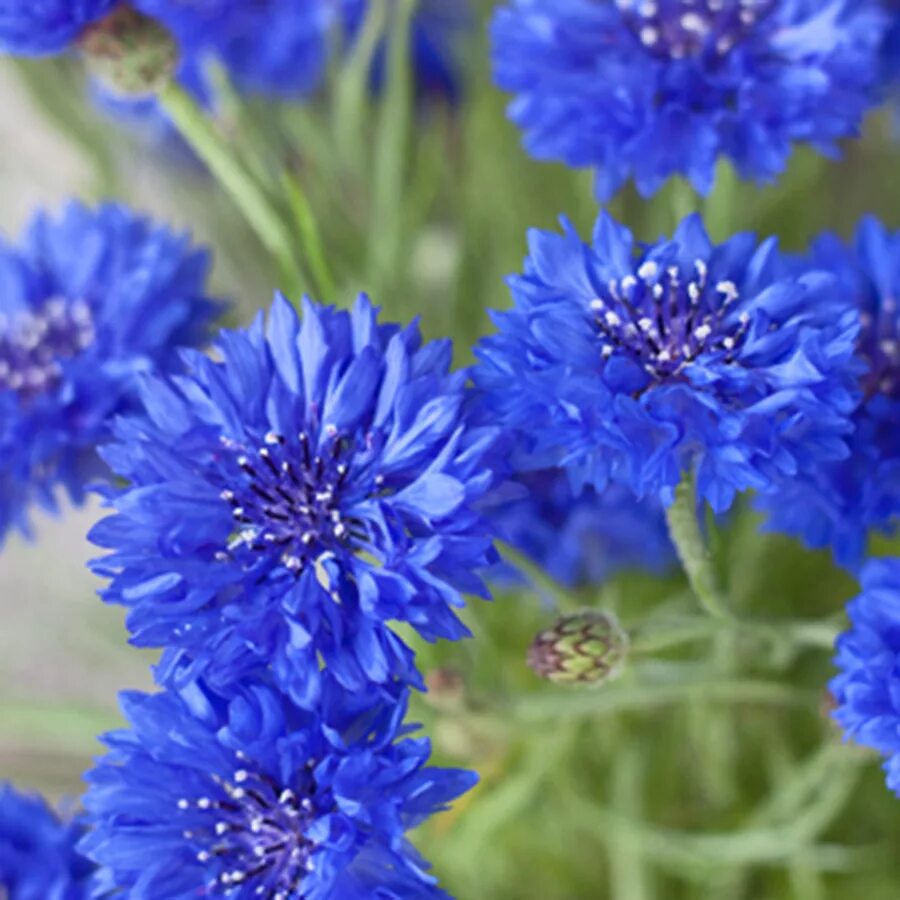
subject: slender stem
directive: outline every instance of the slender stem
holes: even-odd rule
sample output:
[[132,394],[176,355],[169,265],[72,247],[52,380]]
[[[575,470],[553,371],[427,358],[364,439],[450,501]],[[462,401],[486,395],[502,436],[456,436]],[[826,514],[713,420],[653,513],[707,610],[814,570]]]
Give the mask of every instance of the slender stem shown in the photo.
[[283,185],[293,213],[295,223],[300,233],[308,262],[314,278],[321,293],[318,299],[335,301],[335,282],[327,263],[322,238],[313,211],[303,190],[297,179],[289,174],[284,176]]
[[706,614],[697,616],[688,615],[641,623],[632,632],[631,655],[650,655],[684,644],[713,638],[725,631],[737,630],[746,635],[773,642],[783,641],[797,647],[815,649],[832,650],[837,637],[843,628],[842,622],[830,618],[821,620],[712,618]]
[[693,591],[703,608],[712,616],[722,619],[732,618],[726,607],[718,586],[712,559],[701,531],[698,519],[696,491],[693,476],[687,473],[677,487],[675,501],[666,511],[669,533]]
[[586,605],[576,595],[551,577],[548,573],[513,546],[501,541],[495,541],[498,550],[502,557],[520,573],[532,587],[556,600],[560,609],[570,612],[582,609]]
[[160,94],[160,102],[187,142],[205,163],[239,208],[249,224],[280,266],[283,275],[295,283],[303,280],[297,258],[294,238],[279,212],[264,191],[233,154],[226,141],[215,128],[207,115],[184,89],[172,81]]
[[816,713],[819,695],[816,691],[800,689],[777,681],[734,678],[724,678],[714,674],[682,681],[659,680],[611,685],[600,691],[561,692],[556,690],[531,694],[513,700],[507,708],[509,715],[521,722],[551,722],[561,720],[618,715],[624,712],[647,711],[701,699],[705,703],[723,702],[730,704],[744,703],[794,707]]
[[404,186],[408,163],[410,127],[412,115],[413,93],[409,61],[411,24],[418,0],[402,0],[393,8],[386,65],[387,81],[382,99],[377,133],[375,137],[372,209],[372,232],[369,258],[371,277],[379,291],[395,277],[394,268],[400,257],[404,227]]

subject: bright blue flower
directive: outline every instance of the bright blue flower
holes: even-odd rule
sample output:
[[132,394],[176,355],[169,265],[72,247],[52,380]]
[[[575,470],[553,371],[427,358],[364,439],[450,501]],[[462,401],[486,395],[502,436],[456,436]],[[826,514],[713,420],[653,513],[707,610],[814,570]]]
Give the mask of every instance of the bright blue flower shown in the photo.
[[64,821],[40,797],[17,792],[11,785],[0,783],[0,895],[9,900],[87,900],[90,894],[91,882],[95,866],[74,849],[84,831],[84,825],[78,820]]
[[513,0],[497,11],[493,26],[493,57],[497,84],[516,95],[509,116],[524,131],[527,150],[537,158],[597,169],[596,194],[605,200],[632,176],[641,195],[653,194],[670,175],[683,174],[704,194],[712,187],[716,159],[728,156],[744,178],[770,181],[783,170],[793,143],[803,142],[834,156],[837,140],[857,133],[863,114],[878,100],[878,58],[886,21],[877,0],[660,0],[650,3],[626,0]]
[[[559,583],[571,588],[601,583],[621,569],[640,568],[659,573],[675,562],[662,507],[654,497],[637,501],[631,491],[619,485],[610,485],[599,493],[589,486],[578,492],[574,491],[566,474],[559,468],[520,473],[498,487],[487,500],[486,513],[499,538],[523,553]],[[504,566],[502,575],[508,575],[508,568]]]
[[61,52],[74,41],[85,27],[104,16],[118,0],[0,0],[0,53],[28,56],[37,56]]
[[888,786],[900,796],[900,664],[900,558],[869,560],[861,570],[862,593],[847,606],[851,628],[838,638],[835,662],[839,670],[829,686],[837,704],[834,716],[849,738],[861,745],[872,748],[887,757]]
[[836,273],[842,293],[856,303],[862,326],[857,342],[862,400],[853,417],[854,431],[849,440],[850,456],[842,461],[819,466],[802,477],[788,478],[775,495],[760,504],[770,513],[770,527],[801,537],[812,547],[831,546],[839,563],[852,567],[861,565],[869,532],[874,529],[889,533],[895,529],[900,513],[900,323],[900,232],[890,233],[874,219],[864,219],[857,231],[855,246],[848,248],[836,235],[824,235],[812,248],[809,265]]
[[182,693],[122,694],[122,705],[131,729],[110,733],[103,739],[111,750],[87,776],[90,786],[85,798],[92,828],[80,849],[112,872],[112,882],[131,897],[177,900],[220,894],[242,900],[258,897],[312,900],[436,900],[447,896],[427,873],[427,866],[404,834],[471,787],[476,779],[473,772],[428,767],[429,741],[407,737],[411,727],[402,724],[406,702],[373,688],[350,694],[329,683],[315,712],[301,710],[268,684],[244,683],[233,696],[219,696],[198,682]]
[[648,246],[637,245],[630,232],[602,213],[590,244],[586,245],[567,221],[564,236],[533,230],[524,274],[509,279],[515,309],[494,316],[500,333],[484,340],[477,351],[481,361],[474,374],[496,423],[521,432],[516,470],[557,465],[568,470],[576,485],[587,482],[602,492],[610,480],[627,485],[640,497],[656,493],[668,505],[684,472],[696,469],[699,492],[717,513],[729,509],[736,491],[772,489],[775,480],[848,455],[844,440],[854,406],[852,357],[858,325],[853,304],[836,290],[835,276],[813,271],[793,276],[771,240],[759,245],[753,235],[742,234],[714,247],[697,216],[685,218],[673,237]]
[[14,525],[28,534],[28,509],[34,503],[55,510],[57,488],[62,486],[76,503],[82,499],[86,481],[103,471],[93,449],[99,441],[108,439],[110,420],[133,402],[137,373],[158,366],[166,368],[177,362],[176,347],[200,342],[217,307],[203,292],[209,262],[205,253],[193,249],[188,239],[157,226],[119,205],[103,205],[94,210],[72,203],[58,219],[38,214],[18,245],[0,243],[0,540]]
[[223,333],[218,342],[219,363],[197,353],[186,354],[190,377],[147,379],[142,390],[147,414],[122,420],[104,458],[131,486],[112,498],[119,511],[93,529],[93,541],[114,551],[95,568],[113,579],[104,598],[131,608],[128,623],[138,644],[179,648],[217,683],[239,677],[244,670],[270,661],[301,703],[314,699],[320,652],[342,668],[334,673],[351,688],[362,681],[412,677],[410,653],[384,625],[392,619],[408,622],[427,638],[458,638],[468,633],[451,609],[463,605],[462,593],[487,594],[477,570],[494,559],[487,525],[474,509],[493,482],[498,429],[467,424],[467,372],[450,372],[452,348],[449,340],[423,344],[416,326],[378,325],[376,312],[362,296],[351,313],[305,303],[302,326],[290,304],[278,297],[265,328],[261,314],[247,331]]

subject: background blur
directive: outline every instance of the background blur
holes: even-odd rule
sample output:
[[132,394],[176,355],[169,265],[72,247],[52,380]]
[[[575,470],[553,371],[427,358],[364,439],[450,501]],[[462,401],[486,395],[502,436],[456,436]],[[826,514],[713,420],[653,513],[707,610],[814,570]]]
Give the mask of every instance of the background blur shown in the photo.
[[[449,890],[463,900],[781,900],[895,900],[900,894],[900,801],[886,793],[876,761],[854,748],[840,748],[822,710],[829,669],[827,648],[796,653],[771,641],[720,645],[710,660],[686,649],[633,665],[621,682],[599,692],[575,693],[540,684],[523,663],[530,638],[553,618],[546,592],[507,592],[468,613],[476,639],[455,647],[421,648],[434,690],[417,708],[443,759],[478,768],[483,784],[455,810],[431,823],[420,842]],[[340,272],[339,303],[364,283],[394,319],[421,314],[426,333],[453,335],[464,363],[473,340],[488,328],[485,309],[508,303],[501,277],[521,264],[527,227],[551,227],[563,211],[585,232],[596,214],[588,175],[528,161],[503,113],[505,100],[490,84],[484,38],[478,34],[467,49],[469,84],[462,109],[424,111],[406,123],[409,152],[389,214],[368,191],[365,161],[331,169],[327,110],[246,110],[232,122],[237,137],[248,127],[276,157],[288,146],[302,158],[299,167]],[[101,512],[94,506],[53,519],[36,515],[37,543],[13,538],[0,555],[0,776],[58,797],[78,795],[80,774],[97,748],[95,734],[117,723],[115,695],[121,688],[150,687],[149,655],[127,646],[120,610],[104,608],[84,564],[94,553],[83,536]],[[24,64],[0,59],[0,229],[15,236],[36,206],[56,207],[68,197],[123,199],[196,235],[216,252],[216,291],[234,301],[233,321],[244,321],[270,299],[277,275],[229,202],[183,150],[160,151],[93,109],[73,63]],[[863,212],[876,212],[891,228],[900,226],[899,149],[888,112],[870,121],[865,141],[849,146],[839,164],[798,152],[784,181],[765,190],[737,183],[726,169],[703,207],[715,238],[747,228],[778,236],[798,250],[824,226],[848,235]],[[838,616],[855,585],[821,554],[806,554],[788,541],[757,536],[752,515],[740,513],[719,550],[746,607],[759,613]],[[678,609],[688,601],[678,575],[662,581],[631,573],[577,600],[616,609],[626,624],[650,609]],[[654,238],[699,202],[675,183],[648,204],[626,191],[611,206],[641,237]],[[366,238],[388,226],[403,226],[383,255],[368,254]],[[386,126],[373,109],[358,131]]]

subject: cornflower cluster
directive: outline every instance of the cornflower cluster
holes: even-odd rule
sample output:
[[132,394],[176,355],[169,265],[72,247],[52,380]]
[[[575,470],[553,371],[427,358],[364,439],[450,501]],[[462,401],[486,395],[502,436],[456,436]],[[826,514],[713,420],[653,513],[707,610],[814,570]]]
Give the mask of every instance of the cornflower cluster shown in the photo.
[[[678,554],[701,601],[705,550],[697,513],[706,504],[723,521],[741,493],[753,492],[769,526],[825,548],[860,577],[861,593],[848,607],[852,627],[838,640],[835,717],[850,737],[885,756],[889,786],[900,795],[900,560],[868,558],[871,533],[893,534],[900,508],[900,236],[866,218],[851,246],[826,233],[799,257],[744,232],[716,245],[698,214],[685,217],[671,235],[646,244],[604,211],[587,241],[563,218],[562,233],[531,231],[523,271],[508,280],[513,307],[494,316],[497,332],[479,342],[473,371],[454,369],[450,341],[425,342],[417,325],[386,324],[365,294],[348,310],[276,296],[269,312],[205,345],[220,304],[207,294],[208,256],[188,241],[120,206],[69,206],[58,220],[39,214],[19,243],[0,245],[0,542],[12,527],[28,534],[33,505],[56,510],[60,488],[79,503],[93,482],[110,512],[91,530],[104,601],[124,608],[133,644],[161,650],[156,692],[120,695],[127,726],[102,736],[107,752],[87,775],[86,815],[65,819],[37,798],[0,787],[0,894],[13,900],[225,897],[321,900],[429,900],[447,897],[406,835],[473,786],[475,773],[430,766],[431,747],[407,720],[411,696],[425,683],[403,629],[428,642],[469,636],[459,613],[469,595],[490,598],[489,581],[519,584],[523,573],[499,559],[497,539],[568,589],[591,588],[625,567],[663,572]],[[898,13],[876,0],[508,0],[493,17],[494,66],[498,84],[516,95],[509,112],[534,156],[597,170],[596,195],[606,199],[631,178],[645,196],[679,173],[705,193],[723,156],[746,178],[771,180],[799,141],[831,154],[890,86]],[[177,80],[210,111],[218,103],[209,71],[221,66],[238,91],[297,102],[318,92],[332,63],[373,42],[369,80],[376,91],[386,79],[388,49],[369,28],[384,11],[389,33],[399,6],[354,0],[75,1],[0,0],[0,51],[33,57],[98,46],[138,22],[162,41],[159,62],[178,44]],[[559,684],[601,684],[622,671],[631,641],[613,614],[590,610],[565,616],[538,635],[528,656],[535,672]],[[420,91],[461,97],[452,43],[472,22],[464,2],[422,0],[412,19],[411,61]],[[280,233],[282,207],[214,134],[215,152],[236,194]],[[160,115],[149,95],[135,114]]]
[[[102,456],[127,486],[104,491],[117,512],[94,527],[92,539],[111,551],[94,569],[112,580],[103,598],[127,607],[134,643],[165,648],[157,676],[165,691],[155,696],[125,695],[122,702],[132,730],[106,736],[110,752],[90,775],[86,802],[94,828],[81,846],[120,886],[173,898],[230,889],[245,897],[443,897],[402,834],[472,785],[472,773],[427,768],[428,742],[410,739],[404,717],[410,686],[423,686],[411,652],[389,625],[405,621],[428,640],[460,638],[468,632],[453,612],[465,593],[488,594],[478,572],[494,561],[490,529],[477,507],[497,478],[500,431],[471,421],[467,372],[452,372],[449,342],[423,343],[417,328],[383,324],[365,296],[348,313],[304,300],[302,320],[284,298],[277,297],[267,321],[260,315],[248,329],[219,335],[214,356],[184,352],[185,374],[150,376],[141,383],[142,412],[119,418]],[[154,862],[136,861],[129,848],[138,839],[157,847]]]

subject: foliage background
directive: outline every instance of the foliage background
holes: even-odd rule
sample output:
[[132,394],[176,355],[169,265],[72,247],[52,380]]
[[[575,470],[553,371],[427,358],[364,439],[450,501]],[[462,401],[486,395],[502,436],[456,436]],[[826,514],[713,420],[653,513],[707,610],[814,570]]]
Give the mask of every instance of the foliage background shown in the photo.
[[[573,598],[544,583],[506,593],[467,612],[476,639],[458,646],[420,648],[436,689],[416,709],[443,759],[478,768],[483,783],[469,798],[422,830],[418,841],[451,892],[463,900],[756,900],[895,899],[900,893],[900,803],[885,790],[876,759],[841,743],[824,715],[829,642],[855,584],[823,555],[804,552],[788,540],[759,535],[753,515],[743,509],[716,530],[715,553],[734,610],[773,627],[712,628],[699,622],[684,582],[677,574],[660,581],[633,572]],[[485,309],[508,303],[502,277],[520,266],[527,227],[551,227],[561,212],[586,231],[597,214],[588,175],[528,160],[503,112],[506,100],[491,86],[483,28],[466,47],[467,98],[460,110],[412,109],[404,76],[395,74],[378,103],[367,99],[359,66],[334,74],[327,96],[314,106],[281,108],[231,97],[222,112],[222,131],[289,216],[299,210],[279,173],[287,166],[306,191],[325,238],[336,285],[330,300],[346,304],[363,285],[394,319],[420,315],[427,334],[454,336],[460,364],[469,360],[471,343],[489,327]],[[123,687],[149,687],[149,656],[126,645],[119,611],[102,607],[84,563],[93,553],[82,536],[100,512],[93,508],[39,521],[39,541],[31,546],[14,537],[0,556],[0,776],[60,797],[76,795],[98,731],[116,725],[115,693]],[[216,289],[236,302],[231,319],[244,322],[279,283],[295,297],[304,282],[269,259],[227,197],[183,152],[149,147],[92,108],[76,62],[0,62],[0,226],[15,234],[36,205],[56,206],[68,196],[121,198],[192,231],[216,251]],[[861,213],[874,211],[891,227],[900,227],[899,153],[890,113],[871,118],[862,141],[848,145],[839,163],[800,150],[782,182],[763,189],[738,183],[723,167],[714,194],[703,202],[675,182],[648,204],[627,190],[611,206],[642,238],[655,238],[691,208],[702,208],[715,238],[743,229],[778,235],[787,248],[799,249],[823,227],[849,235]],[[641,626],[642,647],[619,682],[579,693],[539,683],[523,664],[533,634],[552,620],[554,605],[614,608],[627,626]]]

